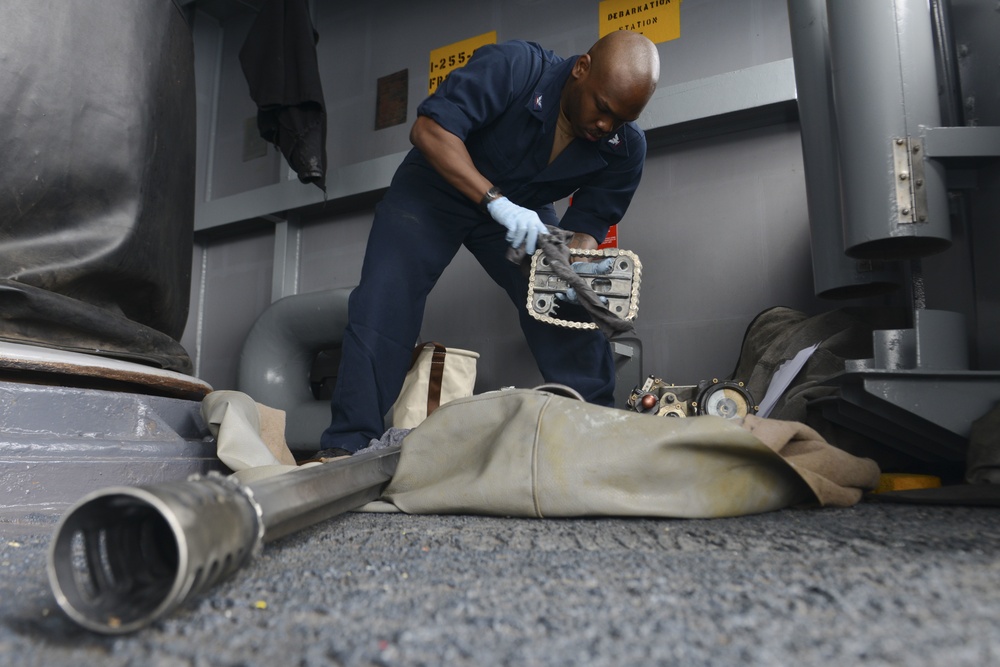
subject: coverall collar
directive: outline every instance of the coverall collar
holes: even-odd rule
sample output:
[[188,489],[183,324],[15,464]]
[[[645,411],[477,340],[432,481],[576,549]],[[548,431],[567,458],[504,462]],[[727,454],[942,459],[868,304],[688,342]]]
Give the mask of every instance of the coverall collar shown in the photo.
[[[599,153],[608,152],[620,155],[628,155],[627,136],[623,127],[592,145],[578,138],[574,138],[560,156],[537,175],[534,181],[556,180],[578,175],[604,168],[608,163]],[[548,69],[539,80],[536,89],[526,105],[528,112],[542,123],[542,129],[546,147],[550,148],[558,117],[562,90],[579,56],[574,56]]]

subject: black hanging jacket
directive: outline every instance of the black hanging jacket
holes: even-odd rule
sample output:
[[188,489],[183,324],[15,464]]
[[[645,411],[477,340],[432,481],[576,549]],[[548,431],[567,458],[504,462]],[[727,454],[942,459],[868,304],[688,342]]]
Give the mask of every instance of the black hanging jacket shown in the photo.
[[326,191],[326,113],[315,45],[319,37],[312,24],[307,0],[266,0],[252,26],[239,54],[240,63],[249,86],[251,97],[258,106],[258,125],[262,138],[277,146],[303,183],[313,183]]

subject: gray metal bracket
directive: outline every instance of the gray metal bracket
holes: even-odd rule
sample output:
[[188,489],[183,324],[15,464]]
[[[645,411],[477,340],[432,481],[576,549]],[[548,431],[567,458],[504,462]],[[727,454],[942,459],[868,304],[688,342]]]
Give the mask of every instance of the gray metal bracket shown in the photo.
[[946,169],[948,190],[976,190],[979,186],[979,170],[1000,159],[1000,126],[961,127],[936,127],[924,128],[922,132],[925,158],[939,163]]
[[844,372],[826,379],[822,384],[839,387],[839,395],[814,402],[826,418],[920,461],[958,466],[964,462],[972,424],[1000,402],[1000,371],[968,371],[968,353],[964,319],[959,313],[919,309],[914,312],[914,329],[878,330],[873,335],[874,358],[846,361]]
[[958,464],[963,463],[973,422],[1000,402],[1000,372],[980,371],[945,372],[938,371],[870,369],[862,372],[846,372],[829,377],[823,384],[839,387],[840,393],[836,400],[823,399],[821,405],[825,417],[870,437],[874,440],[922,461]]
[[926,128],[923,132],[923,141],[926,158],[942,161],[949,166],[974,166],[1000,159],[1000,126],[980,126],[978,127],[944,127]]

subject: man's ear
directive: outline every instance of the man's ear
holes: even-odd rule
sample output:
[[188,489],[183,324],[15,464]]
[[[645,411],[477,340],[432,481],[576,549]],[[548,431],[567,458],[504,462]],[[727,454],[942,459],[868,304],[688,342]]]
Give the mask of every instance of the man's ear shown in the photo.
[[589,73],[591,65],[591,56],[588,54],[584,54],[579,57],[574,65],[572,72],[572,76],[577,79],[585,78]]

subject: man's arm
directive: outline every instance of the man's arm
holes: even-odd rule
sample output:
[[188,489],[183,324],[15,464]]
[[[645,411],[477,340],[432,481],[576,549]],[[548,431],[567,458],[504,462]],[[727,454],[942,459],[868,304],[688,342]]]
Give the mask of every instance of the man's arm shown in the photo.
[[434,168],[446,181],[474,203],[479,204],[483,196],[493,185],[476,168],[464,143],[459,137],[445,129],[435,121],[426,116],[419,116],[410,131],[410,142],[417,147]]
[[[484,201],[484,195],[494,186],[476,168],[462,139],[445,129],[437,122],[425,116],[418,116],[410,132],[411,141],[443,178],[465,196],[478,205]],[[548,233],[547,229],[535,211],[517,205],[501,195],[487,202],[486,208],[490,216],[508,230],[506,239],[515,249],[524,244],[527,254],[534,254],[537,237]]]

